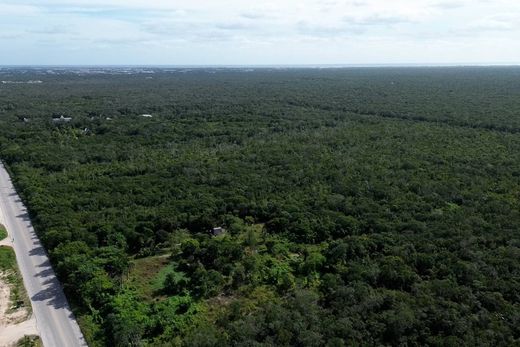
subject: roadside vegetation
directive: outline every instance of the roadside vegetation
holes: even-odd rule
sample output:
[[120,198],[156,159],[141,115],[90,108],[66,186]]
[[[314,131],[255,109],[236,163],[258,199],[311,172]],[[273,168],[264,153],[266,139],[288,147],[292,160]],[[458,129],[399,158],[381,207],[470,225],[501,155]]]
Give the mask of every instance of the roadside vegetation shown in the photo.
[[0,246],[0,270],[5,271],[10,271],[16,268],[16,261],[15,254],[12,248],[10,247],[4,246]]
[[43,345],[40,338],[37,336],[25,336],[17,342],[16,347],[43,347]]
[[[43,80],[42,85],[2,85],[0,96],[0,157],[5,161],[76,314],[90,346],[210,346],[509,345],[520,344],[520,108],[520,68],[391,68],[381,69],[269,70],[246,72],[235,70],[168,72],[158,69],[152,74],[116,75],[24,72],[24,78]],[[8,81],[22,72],[5,70]],[[211,231],[218,226],[224,229],[217,237]],[[52,121],[62,115],[71,121]]]
[[31,306],[24,287],[22,278],[17,265],[14,251],[11,247],[5,246],[0,246],[0,278],[10,286],[10,304],[6,313],[11,313],[22,308],[27,310],[26,318],[31,314]]
[[8,235],[6,230],[4,226],[1,223],[0,226],[0,241],[5,239]]

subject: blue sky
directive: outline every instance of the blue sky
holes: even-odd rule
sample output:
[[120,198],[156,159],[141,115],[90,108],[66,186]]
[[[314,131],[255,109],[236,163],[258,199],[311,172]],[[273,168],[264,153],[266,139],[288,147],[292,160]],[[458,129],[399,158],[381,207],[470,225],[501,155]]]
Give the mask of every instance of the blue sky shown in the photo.
[[0,65],[115,65],[182,65],[335,64],[457,64],[520,63],[520,0],[269,0],[265,1],[219,0],[208,1],[194,0],[0,0]]

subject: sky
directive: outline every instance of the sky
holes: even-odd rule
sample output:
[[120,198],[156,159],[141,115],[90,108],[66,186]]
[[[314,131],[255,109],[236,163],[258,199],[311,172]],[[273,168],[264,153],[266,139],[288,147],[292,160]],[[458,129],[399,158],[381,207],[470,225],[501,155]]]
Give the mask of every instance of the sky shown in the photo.
[[361,64],[520,64],[520,0],[267,0],[263,1],[221,0],[0,0],[0,65],[272,65]]

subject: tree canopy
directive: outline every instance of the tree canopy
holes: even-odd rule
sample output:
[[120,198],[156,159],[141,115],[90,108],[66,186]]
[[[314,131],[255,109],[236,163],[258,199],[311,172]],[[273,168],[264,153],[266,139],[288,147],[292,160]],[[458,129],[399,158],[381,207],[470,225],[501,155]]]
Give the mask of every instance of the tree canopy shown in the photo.
[[[214,346],[511,345],[520,343],[520,80],[520,68],[360,68],[356,69],[256,69],[196,69],[192,71],[155,69],[145,73],[80,73],[64,70],[54,74],[38,70],[0,70],[1,80],[42,80],[41,84],[0,84],[0,158],[6,163],[91,346]],[[225,231],[216,237],[210,231],[219,226]],[[73,119],[69,122],[52,120],[62,115]]]

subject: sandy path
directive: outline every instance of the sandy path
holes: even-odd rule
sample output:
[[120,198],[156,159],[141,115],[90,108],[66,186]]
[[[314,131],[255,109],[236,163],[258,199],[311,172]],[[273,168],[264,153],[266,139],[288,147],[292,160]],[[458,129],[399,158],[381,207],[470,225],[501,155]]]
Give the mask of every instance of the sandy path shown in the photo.
[[2,275],[0,272],[0,330],[2,326],[7,317],[6,313],[8,309],[8,307],[10,292],[8,285],[1,279]]
[[15,343],[26,335],[38,335],[35,318],[31,316],[28,320],[24,320],[27,314],[27,310],[23,308],[8,314],[7,311],[9,308],[10,288],[0,277],[0,346],[8,346]]
[[14,325],[22,322],[28,319],[29,315],[29,311],[26,307],[22,307],[13,311],[9,311],[11,307],[9,306],[10,301],[11,289],[6,279],[5,273],[0,273],[0,334],[3,326]]
[[36,325],[36,321],[33,316],[32,318],[21,323],[4,327],[0,327],[0,346],[9,346],[14,344],[26,335],[38,335]]

